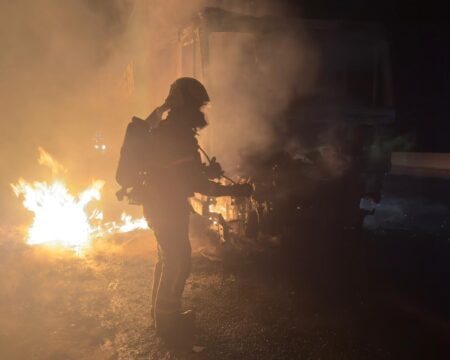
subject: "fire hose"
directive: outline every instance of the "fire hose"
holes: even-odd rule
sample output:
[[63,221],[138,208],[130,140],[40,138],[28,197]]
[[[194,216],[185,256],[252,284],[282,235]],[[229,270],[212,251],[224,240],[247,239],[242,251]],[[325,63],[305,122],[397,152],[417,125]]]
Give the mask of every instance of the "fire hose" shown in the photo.
[[217,167],[219,174],[219,178],[223,178],[229,181],[233,184],[237,184],[236,182],[229,177],[225,175],[220,165],[216,160],[216,157],[214,157],[210,158],[209,156],[203,148],[198,145],[198,147],[201,152],[206,158],[208,162],[208,165],[211,166]]

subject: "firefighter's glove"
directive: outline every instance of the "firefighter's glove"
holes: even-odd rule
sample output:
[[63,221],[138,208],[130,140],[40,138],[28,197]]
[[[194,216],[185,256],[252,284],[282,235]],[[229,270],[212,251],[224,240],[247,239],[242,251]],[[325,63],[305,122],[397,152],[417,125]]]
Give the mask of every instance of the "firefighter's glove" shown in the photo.
[[123,201],[124,197],[127,196],[127,189],[123,187],[118,191],[116,193],[116,197],[118,201]]
[[239,184],[231,185],[230,188],[230,195],[236,197],[249,197],[251,196],[253,192],[253,188],[251,184],[247,183],[242,183],[244,184]]
[[220,164],[217,162],[215,157],[214,156],[211,160],[209,165],[205,166],[205,173],[208,179],[217,179],[221,177],[224,173],[224,172]]

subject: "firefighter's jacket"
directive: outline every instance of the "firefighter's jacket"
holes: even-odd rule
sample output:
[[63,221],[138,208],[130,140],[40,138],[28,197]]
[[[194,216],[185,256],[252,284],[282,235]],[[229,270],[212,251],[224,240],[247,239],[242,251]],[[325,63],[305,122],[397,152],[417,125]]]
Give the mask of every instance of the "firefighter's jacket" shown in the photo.
[[183,117],[183,113],[179,112],[177,116],[170,113],[167,120],[160,122],[156,128],[149,130],[150,126],[147,122],[136,118],[128,125],[116,175],[117,182],[124,188],[134,188],[138,202],[168,201],[176,199],[188,198],[196,192],[210,196],[216,196],[237,195],[245,189],[238,185],[224,186],[208,179],[205,166],[201,161],[198,142],[196,136],[196,132]]
[[166,195],[170,197],[188,197],[192,196],[194,192],[208,192],[209,182],[204,173],[196,137],[196,131],[183,123],[169,117],[169,119],[160,123],[158,127],[151,132],[145,156],[145,161],[147,172],[148,184],[151,192],[158,192]]

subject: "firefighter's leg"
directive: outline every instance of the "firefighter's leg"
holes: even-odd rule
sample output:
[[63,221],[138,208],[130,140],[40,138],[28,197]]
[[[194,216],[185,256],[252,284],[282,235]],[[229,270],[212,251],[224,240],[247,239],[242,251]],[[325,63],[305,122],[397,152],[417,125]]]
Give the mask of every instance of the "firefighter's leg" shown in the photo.
[[194,333],[194,313],[191,311],[181,313],[181,296],[187,276],[187,271],[186,262],[182,260],[185,255],[185,251],[179,251],[183,248],[170,246],[165,250],[163,249],[163,263],[161,280],[156,300],[155,319],[156,331],[164,340],[170,346],[188,348],[192,346]]
[[[161,278],[162,270],[162,258],[161,249],[159,245],[157,245],[157,261],[155,265],[153,276],[152,292],[151,297],[152,301],[151,306],[151,316],[153,320],[155,320],[155,316],[156,300]],[[157,235],[154,224],[151,220],[152,216],[151,206],[149,204],[145,204],[143,208],[145,217],[150,228],[154,230],[156,238]]]
[[175,345],[179,346],[180,342],[184,342],[192,336],[192,327],[188,332],[189,324],[193,324],[193,318],[192,314],[186,314],[181,312],[181,297],[187,277],[190,270],[190,246],[188,237],[189,217],[189,209],[186,201],[175,201],[168,201],[163,203],[156,207],[149,213],[160,251],[161,272],[159,286],[156,294],[155,305],[155,323],[157,333],[167,341]]
[[180,299],[181,299],[183,293],[187,278],[189,277],[191,269],[191,247],[189,239],[189,215],[184,213],[184,216],[179,219],[179,232],[178,237],[179,241],[178,246],[178,254],[177,258],[179,263],[178,274],[175,287],[175,296]]
[[161,324],[165,320],[180,313],[181,309],[181,296],[186,278],[186,244],[186,240],[182,237],[183,233],[180,228],[180,221],[174,221],[173,225],[158,231],[158,242],[161,249],[162,271],[156,301],[155,315],[156,317],[156,325],[158,328],[158,322]]
[[158,258],[157,262],[155,266],[153,277],[152,296],[151,315],[154,321],[155,317],[156,300],[161,278],[162,271],[162,267],[161,250],[159,246],[158,245]]
[[155,314],[157,325],[158,327],[158,319],[162,319],[173,314],[179,313],[181,308],[181,299],[176,291],[178,278],[181,270],[179,250],[177,244],[174,232],[167,229],[162,231],[158,232],[158,242],[161,249],[161,273],[159,287],[156,295],[155,308]]

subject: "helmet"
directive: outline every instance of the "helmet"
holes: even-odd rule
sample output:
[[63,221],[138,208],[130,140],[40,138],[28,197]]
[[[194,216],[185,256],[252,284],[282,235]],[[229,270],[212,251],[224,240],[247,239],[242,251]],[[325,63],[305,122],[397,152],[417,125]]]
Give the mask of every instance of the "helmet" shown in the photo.
[[170,108],[185,107],[187,106],[200,107],[211,100],[210,99],[205,87],[197,80],[195,78],[187,77],[183,77],[178,79],[171,85],[169,93],[165,101],[166,105]]

